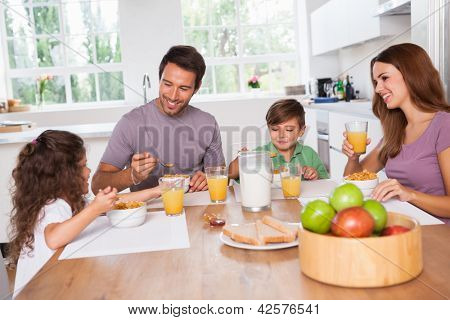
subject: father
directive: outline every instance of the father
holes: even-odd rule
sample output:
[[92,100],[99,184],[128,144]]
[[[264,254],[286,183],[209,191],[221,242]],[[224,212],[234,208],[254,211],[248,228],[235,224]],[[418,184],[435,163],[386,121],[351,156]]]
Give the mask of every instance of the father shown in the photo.
[[[207,183],[203,167],[225,165],[219,128],[216,120],[212,115],[189,105],[190,98],[199,90],[206,67],[203,57],[192,46],[174,46],[164,55],[159,68],[159,97],[144,105],[136,108],[123,116],[114,129],[110,140],[92,181],[92,189],[94,193],[108,186],[116,187],[119,191],[130,187],[132,191],[140,190],[157,186],[159,177],[166,173],[191,175],[190,192],[207,190]],[[161,164],[170,163],[174,165],[169,172]]]

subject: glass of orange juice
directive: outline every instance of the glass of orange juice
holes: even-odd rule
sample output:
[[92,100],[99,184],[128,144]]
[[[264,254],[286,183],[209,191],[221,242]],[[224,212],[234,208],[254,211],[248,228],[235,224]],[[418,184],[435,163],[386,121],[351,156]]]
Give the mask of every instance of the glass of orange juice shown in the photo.
[[300,196],[301,186],[302,168],[300,164],[296,163],[286,163],[288,164],[281,165],[280,168],[281,185],[283,193],[285,199],[296,199]]
[[222,203],[226,200],[227,194],[228,177],[227,172],[227,168],[224,166],[217,166],[215,167],[209,167],[205,168],[205,171],[207,179],[208,186],[211,202],[216,203]]
[[159,179],[159,185],[161,186],[162,198],[165,211],[167,216],[177,216],[183,214],[184,185],[184,177],[176,178],[172,178],[168,179],[163,177]]
[[352,146],[355,153],[358,154],[366,154],[367,137],[368,121],[353,121],[345,124],[347,135],[347,139]]

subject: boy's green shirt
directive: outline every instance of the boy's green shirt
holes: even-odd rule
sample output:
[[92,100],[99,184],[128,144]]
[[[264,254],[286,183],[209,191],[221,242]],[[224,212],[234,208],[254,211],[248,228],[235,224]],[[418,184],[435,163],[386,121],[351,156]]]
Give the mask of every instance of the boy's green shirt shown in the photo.
[[[300,163],[301,167],[306,166],[312,167],[317,170],[319,179],[325,179],[329,178],[328,173],[323,163],[316,152],[310,147],[297,142],[294,152],[289,162],[290,163]],[[256,148],[255,151],[266,151],[272,153],[276,153],[276,156],[272,158],[273,168],[277,171],[280,167],[280,166],[287,163],[283,155],[281,155],[272,142],[267,144]]]
[[[312,167],[316,169],[318,173],[319,179],[328,179],[329,175],[323,163],[316,152],[310,147],[297,142],[296,147],[292,156],[289,163],[300,163],[301,167],[306,166]],[[287,163],[285,160],[283,155],[281,155],[272,142],[265,145],[257,147],[254,151],[266,151],[272,153],[276,153],[276,156],[272,158],[273,168],[275,170],[279,170],[280,166]],[[234,180],[238,183],[240,182],[239,178]]]

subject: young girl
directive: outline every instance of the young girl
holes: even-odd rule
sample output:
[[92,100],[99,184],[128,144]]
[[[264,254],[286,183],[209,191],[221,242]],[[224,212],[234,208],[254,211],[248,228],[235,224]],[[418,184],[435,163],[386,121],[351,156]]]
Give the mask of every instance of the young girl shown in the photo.
[[[69,243],[97,217],[101,214],[111,209],[117,199],[117,192],[115,188],[108,187],[100,191],[92,202],[86,205],[84,195],[88,193],[88,181],[91,170],[86,166],[86,151],[82,139],[77,135],[64,131],[47,130],[36,139],[25,145],[18,157],[17,165],[12,174],[14,182],[12,193],[13,209],[11,219],[12,239],[10,243],[9,257],[12,262],[18,261],[15,284],[14,297],[22,289],[58,249]],[[145,201],[160,195],[159,187],[128,194],[120,195],[121,200]]]
[[[303,178],[307,180],[325,179],[329,177],[326,169],[317,153],[310,147],[299,143],[298,139],[303,136],[305,129],[305,112],[301,104],[296,99],[287,99],[275,102],[269,109],[266,116],[266,120],[269,130],[271,138],[271,142],[266,145],[257,148],[256,151],[266,151],[273,154],[272,159],[274,170],[279,170],[280,166],[287,163],[299,163],[303,169]],[[239,176],[239,169],[238,160],[237,158],[230,163],[229,170],[229,179],[237,179]]]
[[374,114],[380,119],[383,128],[384,138],[361,162],[346,138],[343,143],[343,151],[348,157],[344,175],[366,169],[375,173],[384,168],[389,179],[380,183],[374,190],[372,196],[375,200],[384,201],[394,197],[402,201],[407,201],[434,215],[444,218],[450,219],[450,106],[445,99],[444,90],[438,73],[427,54],[420,46],[409,43],[391,46],[379,54],[371,61],[371,75],[373,80],[374,94],[372,105]]

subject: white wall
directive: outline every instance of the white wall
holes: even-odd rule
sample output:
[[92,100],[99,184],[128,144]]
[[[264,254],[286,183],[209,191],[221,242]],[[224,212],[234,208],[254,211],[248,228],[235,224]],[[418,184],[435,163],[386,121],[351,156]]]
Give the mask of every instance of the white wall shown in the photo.
[[151,1],[145,0],[119,0],[119,16],[122,35],[126,34],[126,37],[121,36],[121,43],[123,63],[126,70],[124,74],[124,82],[127,87],[125,90],[125,97],[128,104],[138,105],[143,103],[142,88],[143,73],[149,73],[152,86],[150,97],[156,97],[158,93],[158,71],[160,62],[163,56],[171,46],[182,44],[183,36],[182,26],[181,5],[180,0]]
[[[318,56],[312,56],[311,35],[311,23],[310,14],[315,10],[325,4],[329,0],[302,0],[306,2],[305,6],[306,8],[308,33],[307,44],[309,48],[308,53],[307,59],[309,60],[308,72],[310,78],[316,78],[337,77],[340,71],[339,66],[339,57],[337,52],[333,52],[331,53]],[[338,32],[335,30],[330,30],[331,33]]]
[[[6,80],[6,67],[4,57],[4,50],[3,45],[1,40],[0,43],[0,102],[6,100],[7,97],[6,92],[6,84],[5,86]],[[0,18],[0,22],[1,24],[1,20]]]
[[392,45],[407,42],[411,42],[411,33],[409,31],[404,34],[396,38],[394,37],[383,38],[369,41],[360,45],[353,46],[339,50],[339,73],[344,74],[350,74],[353,78],[356,90],[360,90],[360,96],[372,99],[373,90],[370,75],[370,60],[383,50]]

